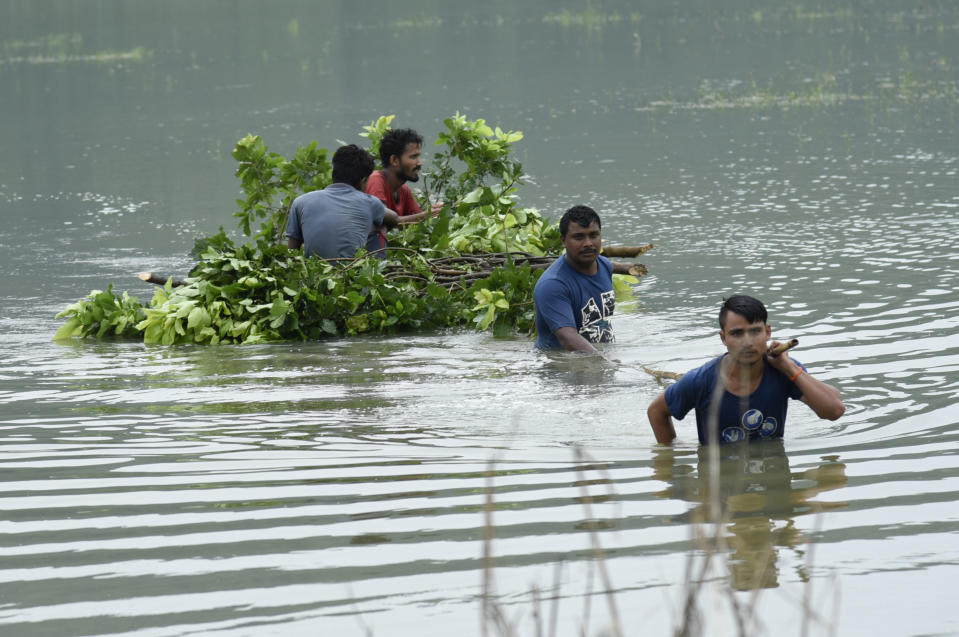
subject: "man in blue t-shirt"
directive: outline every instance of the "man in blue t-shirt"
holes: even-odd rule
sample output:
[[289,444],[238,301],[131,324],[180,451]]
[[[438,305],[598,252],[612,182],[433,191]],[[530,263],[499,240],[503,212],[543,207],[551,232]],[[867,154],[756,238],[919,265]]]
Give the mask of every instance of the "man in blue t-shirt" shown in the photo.
[[572,351],[597,353],[593,343],[613,341],[613,334],[609,319],[613,314],[615,302],[611,276],[613,268],[611,262],[600,254],[602,245],[600,217],[593,209],[581,205],[570,208],[561,218],[559,226],[565,253],[554,261],[538,280],[534,289],[537,336],[536,347],[541,349],[562,348]]
[[720,442],[736,442],[747,439],[783,437],[788,399],[798,399],[809,405],[820,418],[835,420],[843,414],[845,408],[839,391],[811,376],[800,363],[785,354],[773,355],[772,350],[780,343],[774,342],[767,348],[771,332],[766,308],[758,299],[744,295],[736,295],[725,300],[719,314],[720,338],[727,349],[727,353],[684,375],[655,399],[646,412],[658,443],[668,443],[677,438],[671,417],[682,420],[691,409],[695,409],[699,442],[706,445],[714,440]]
[[394,228],[398,223],[398,217],[396,213],[386,209],[380,200],[364,192],[368,179],[374,168],[373,157],[364,149],[351,144],[338,148],[332,158],[332,183],[323,190],[308,192],[296,198],[290,208],[286,231],[289,248],[297,249],[303,245],[306,256],[314,255],[323,258],[353,257],[358,249],[366,245],[368,234],[381,227]]

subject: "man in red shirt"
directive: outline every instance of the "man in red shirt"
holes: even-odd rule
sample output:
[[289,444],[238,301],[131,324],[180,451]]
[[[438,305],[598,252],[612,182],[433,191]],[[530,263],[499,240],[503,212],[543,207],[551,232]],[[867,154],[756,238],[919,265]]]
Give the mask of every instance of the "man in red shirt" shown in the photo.
[[[417,182],[422,165],[421,156],[422,137],[412,129],[397,129],[387,131],[380,143],[380,156],[383,168],[372,173],[369,178],[365,192],[381,200],[387,208],[397,214],[401,225],[422,221],[428,216],[419,206],[406,182]],[[384,228],[370,235],[366,250],[371,251],[387,247]],[[442,208],[442,204],[433,204],[431,212],[435,215]]]

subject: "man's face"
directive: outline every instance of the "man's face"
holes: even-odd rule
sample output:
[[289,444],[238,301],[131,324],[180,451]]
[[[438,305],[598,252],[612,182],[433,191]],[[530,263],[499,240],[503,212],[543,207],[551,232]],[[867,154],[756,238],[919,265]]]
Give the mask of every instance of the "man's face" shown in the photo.
[[601,230],[597,222],[592,221],[587,228],[575,222],[570,221],[567,228],[567,232],[562,241],[568,261],[579,271],[592,271],[601,249]]
[[421,154],[421,145],[411,143],[406,146],[402,156],[398,158],[394,155],[391,160],[394,171],[397,177],[404,182],[414,182],[418,181],[420,171],[422,167]]
[[733,359],[741,364],[754,364],[761,361],[767,348],[767,342],[771,334],[771,328],[764,322],[749,323],[744,316],[731,311],[726,315],[724,328],[720,330],[721,339]]

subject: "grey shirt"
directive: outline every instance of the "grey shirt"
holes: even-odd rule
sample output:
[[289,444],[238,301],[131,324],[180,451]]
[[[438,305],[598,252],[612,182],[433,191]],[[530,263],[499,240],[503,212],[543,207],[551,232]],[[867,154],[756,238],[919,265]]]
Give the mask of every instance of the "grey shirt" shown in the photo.
[[286,230],[287,237],[303,241],[306,256],[315,255],[323,258],[352,257],[360,247],[365,247],[369,233],[383,224],[386,208],[380,200],[364,193],[345,183],[333,183],[324,189],[303,194],[296,198],[291,207]]

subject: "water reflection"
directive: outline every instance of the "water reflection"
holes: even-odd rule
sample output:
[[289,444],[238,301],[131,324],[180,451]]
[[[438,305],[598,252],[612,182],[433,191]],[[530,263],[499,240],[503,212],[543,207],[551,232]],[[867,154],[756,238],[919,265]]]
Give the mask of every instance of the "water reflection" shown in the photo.
[[[804,541],[795,523],[796,516],[845,508],[846,502],[822,502],[814,499],[821,493],[847,485],[846,466],[835,456],[825,456],[817,467],[793,473],[781,439],[708,448],[698,447],[696,468],[685,462],[685,453],[670,447],[657,447],[653,459],[654,477],[669,484],[668,488],[656,494],[663,498],[684,500],[697,505],[676,520],[698,524],[719,524],[728,532],[720,538],[702,537],[701,549],[714,550],[718,539],[720,551],[725,546],[731,585],[738,591],[778,587],[780,583],[778,551],[785,548],[803,556],[799,547]],[[796,568],[799,579],[808,581],[803,562]]]

